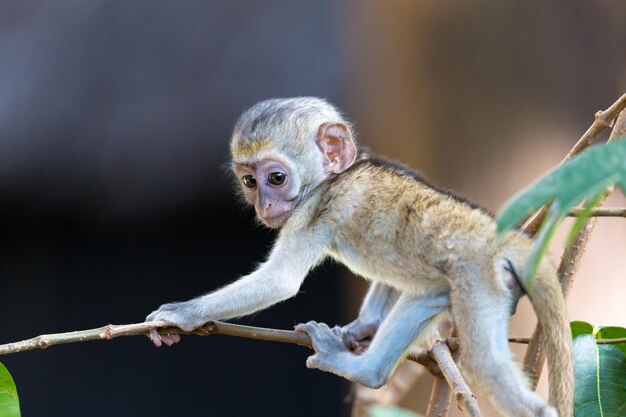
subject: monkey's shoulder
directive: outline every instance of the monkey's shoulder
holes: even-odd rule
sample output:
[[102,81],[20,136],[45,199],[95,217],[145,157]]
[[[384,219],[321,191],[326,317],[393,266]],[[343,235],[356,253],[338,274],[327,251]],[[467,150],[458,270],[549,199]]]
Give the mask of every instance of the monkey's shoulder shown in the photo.
[[365,204],[364,208],[384,210],[397,208],[398,204],[402,203],[423,211],[467,212],[475,212],[479,215],[493,218],[493,214],[477,204],[454,192],[434,185],[423,176],[403,164],[377,156],[368,155],[358,160],[347,170],[341,174],[329,180],[325,192],[328,196],[320,202],[333,202],[348,206],[361,203]]

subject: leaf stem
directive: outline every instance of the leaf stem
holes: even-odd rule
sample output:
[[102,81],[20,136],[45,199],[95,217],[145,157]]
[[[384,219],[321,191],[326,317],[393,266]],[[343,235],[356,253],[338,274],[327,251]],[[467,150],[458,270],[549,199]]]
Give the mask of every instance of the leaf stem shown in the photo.
[[[615,207],[613,208],[596,208],[591,210],[588,217],[626,217],[626,207]],[[572,208],[566,216],[575,217],[581,215],[585,209],[580,207]]]

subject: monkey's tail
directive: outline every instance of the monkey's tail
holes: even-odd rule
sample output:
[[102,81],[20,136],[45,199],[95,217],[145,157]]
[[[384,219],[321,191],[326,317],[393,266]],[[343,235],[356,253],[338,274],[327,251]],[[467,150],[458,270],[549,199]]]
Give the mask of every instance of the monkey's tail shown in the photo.
[[[557,410],[560,417],[573,417],[574,374],[571,333],[564,295],[554,267],[548,260],[544,260],[540,265],[536,276],[535,287],[531,294],[528,294],[541,326],[542,340],[545,345],[548,362],[549,376],[549,401]],[[528,349],[531,354],[532,349]]]

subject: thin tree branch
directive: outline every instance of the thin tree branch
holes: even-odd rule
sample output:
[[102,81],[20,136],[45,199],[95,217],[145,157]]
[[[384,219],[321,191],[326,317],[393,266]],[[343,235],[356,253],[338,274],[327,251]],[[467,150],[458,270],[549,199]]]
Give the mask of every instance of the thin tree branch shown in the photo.
[[[310,338],[305,333],[240,325],[221,322],[210,322],[191,332],[186,332],[165,322],[148,322],[139,324],[117,325],[108,325],[93,329],[53,334],[46,334],[22,341],[4,344],[0,345],[0,355],[4,355],[32,350],[43,349],[56,345],[97,340],[108,340],[126,336],[149,335],[151,329],[156,328],[160,334],[192,334],[203,336],[218,334],[261,340],[295,344],[306,347],[312,348]],[[450,352],[458,350],[458,340],[452,336],[445,341],[437,341],[429,354],[413,352],[409,352],[406,359],[422,364],[436,373],[432,365],[433,360],[438,365],[439,371],[443,376],[454,393],[460,409],[469,417],[482,416],[477,406],[476,399],[463,379],[452,357]],[[447,409],[445,397],[450,394],[440,378],[436,377],[435,384],[429,405],[429,417],[444,416]],[[626,343],[626,337],[616,339],[598,340],[597,344],[609,344]],[[528,338],[513,337],[508,340],[514,343],[528,343]],[[406,386],[397,385],[398,390],[406,392]]]
[[430,352],[431,357],[436,361],[453,393],[457,402],[459,408],[467,417],[477,417],[482,416],[481,412],[478,406],[476,398],[469,388],[462,377],[458,368],[452,357],[450,349],[444,341],[436,341]]
[[426,417],[444,417],[448,415],[449,408],[451,400],[451,395],[452,391],[450,386],[444,377],[442,376],[435,376],[426,414]]
[[[617,344],[626,343],[626,338],[616,338],[614,339],[602,339],[596,340],[596,344]],[[510,343],[527,344],[529,344],[531,339],[529,338],[516,337],[512,337],[508,339]]]
[[149,335],[151,329],[156,328],[160,334],[193,334],[203,336],[218,334],[262,340],[296,344],[302,346],[311,347],[310,338],[305,333],[283,330],[271,329],[239,325],[215,321],[207,323],[191,332],[186,332],[165,322],[157,321],[134,324],[122,325],[108,325],[92,329],[62,333],[41,335],[27,340],[0,345],[0,355],[3,355],[38,349],[44,349],[55,345],[96,340],[108,340],[125,336]]
[[[626,338],[616,338],[614,339],[600,339],[596,340],[597,345],[598,344],[615,344],[626,343]],[[522,337],[509,337],[508,342],[510,343],[525,344],[529,344],[531,339],[532,338]]]
[[[607,109],[603,111],[596,112],[594,120],[592,124],[570,151],[563,160],[562,163],[570,159],[584,150],[597,140],[600,134],[603,130],[612,126],[614,121],[618,116],[626,107],[626,94],[623,94],[620,98]],[[545,217],[547,210],[547,206],[544,206],[526,221],[522,229],[527,233],[531,235],[536,234],[540,225]]]
[[[133,324],[121,325],[108,325],[92,329],[70,332],[42,335],[26,340],[0,345],[0,355],[22,352],[30,350],[43,349],[56,345],[97,340],[109,340],[124,336],[149,335],[151,329],[158,329],[159,334],[193,334],[203,336],[218,334],[268,341],[289,343],[312,348],[311,340],[305,333],[240,325],[215,321],[209,322],[191,332],[186,332],[163,321]],[[453,337],[446,341],[437,341],[429,356],[438,364],[441,371],[455,393],[461,409],[465,411],[468,417],[480,416],[480,412],[476,413],[475,398],[463,380],[458,369],[451,356],[450,351],[458,349],[458,342]],[[406,358],[419,363],[429,363],[424,354],[417,354],[411,351]]]
[[[97,328],[69,332],[40,335],[30,339],[0,345],[0,355],[4,355],[32,350],[45,349],[51,346],[97,340],[110,340],[118,337],[144,335],[148,336],[152,328],[156,328],[160,334],[185,334],[203,336],[215,334],[226,335],[251,339],[295,344],[306,347],[311,347],[310,338],[304,333],[285,330],[256,327],[235,324],[216,321],[210,322],[190,332],[186,332],[177,327],[172,327],[168,323],[156,321],[122,325],[108,325]],[[428,353],[420,350],[410,350],[406,358],[429,369],[435,376],[441,373],[436,369],[431,369],[435,363]],[[445,341],[452,353],[459,349],[457,337],[450,337]],[[598,344],[611,344],[626,343],[626,338],[596,340]],[[511,343],[528,344],[530,339],[523,337],[511,337],[507,340]],[[367,343],[362,345],[367,348]]]
[[[159,334],[193,334],[203,336],[218,334],[262,340],[296,344],[302,346],[312,348],[311,340],[307,334],[299,332],[254,327],[214,321],[207,323],[191,332],[186,332],[163,321],[133,324],[123,325],[108,325],[92,329],[70,332],[42,335],[26,340],[0,345],[0,355],[22,352],[30,350],[43,349],[56,345],[97,340],[108,340],[125,336],[149,335],[151,329],[158,329]],[[473,413],[475,398],[463,380],[458,369],[450,357],[450,349],[455,350],[459,348],[456,340],[450,339],[447,343],[437,342],[437,352],[431,353],[432,357],[439,365],[441,371],[454,390],[461,409],[470,410],[465,414],[469,417],[481,415]],[[406,358],[419,363],[428,363],[429,359],[422,353],[418,354],[410,352]]]
[[[452,390],[443,376],[444,375],[435,375],[432,387],[427,410],[426,413],[426,417],[444,417],[448,415],[451,399]],[[449,340],[457,335],[456,330],[451,322],[450,322],[447,328],[440,329],[440,334],[444,334],[447,338]],[[456,360],[457,356],[453,355],[453,359]]]
[[[0,355],[23,352],[31,350],[44,349],[56,345],[97,340],[107,340],[126,336],[149,335],[151,329],[157,329],[159,334],[192,334],[202,336],[218,334],[267,341],[289,343],[312,348],[311,340],[306,333],[284,330],[248,326],[216,321],[209,322],[190,332],[186,332],[163,321],[153,321],[134,324],[118,325],[111,324],[96,328],[84,330],[60,333],[40,335],[30,339],[0,345]],[[407,356],[408,359],[428,367],[433,362],[425,352],[410,350]],[[459,347],[456,338],[450,338],[446,341],[452,351],[456,351]]]
[[[558,274],[565,296],[566,296],[573,283],[574,277],[577,271],[591,235],[594,229],[597,219],[591,218],[586,220],[581,230],[576,236],[572,245],[565,249],[558,270]],[[523,361],[523,366],[525,373],[529,376],[532,388],[536,388],[545,360],[545,349],[541,326],[538,323],[532,336]],[[626,134],[626,111],[622,111],[616,121],[608,141],[612,141]],[[601,206],[613,189],[609,189],[597,204]],[[596,122],[599,118],[598,113],[596,115]],[[626,94],[619,99],[625,99]]]
[[[626,217],[626,207],[616,207],[614,208],[597,208],[592,210],[589,214],[590,217]],[[567,216],[574,217],[580,215],[584,210],[584,208],[578,208],[580,207],[571,209]]]
[[613,127],[615,121],[625,108],[626,110],[626,93],[619,98],[606,110],[596,112],[594,121],[590,127],[563,160],[564,162],[588,147],[594,142],[596,141],[599,135],[604,129]]

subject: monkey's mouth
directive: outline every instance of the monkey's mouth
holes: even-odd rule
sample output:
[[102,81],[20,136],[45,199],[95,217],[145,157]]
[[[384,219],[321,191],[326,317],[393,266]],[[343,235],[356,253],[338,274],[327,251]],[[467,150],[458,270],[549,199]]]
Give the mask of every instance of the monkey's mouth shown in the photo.
[[272,228],[276,228],[282,226],[286,221],[288,219],[292,212],[293,211],[289,210],[285,212],[276,216],[270,217],[262,217],[263,222],[269,227]]

